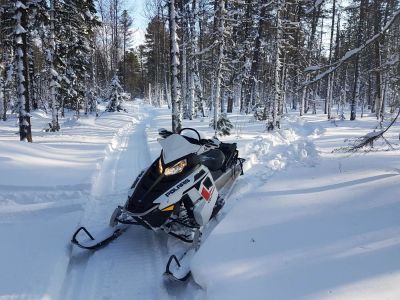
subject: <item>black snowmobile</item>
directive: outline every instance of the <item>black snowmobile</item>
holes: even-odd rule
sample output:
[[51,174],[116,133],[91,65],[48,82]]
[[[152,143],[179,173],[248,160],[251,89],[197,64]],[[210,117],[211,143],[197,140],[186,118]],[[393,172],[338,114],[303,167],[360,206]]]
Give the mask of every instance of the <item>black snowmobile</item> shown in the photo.
[[166,268],[166,274],[170,275],[179,280],[185,280],[191,274],[187,266],[182,266],[183,257],[190,257],[199,247],[203,228],[220,210],[224,204],[224,196],[239,174],[243,174],[243,159],[239,157],[236,143],[223,143],[216,139],[202,139],[198,131],[191,128],[183,128],[178,135],[164,129],[158,130],[162,139],[158,139],[162,149],[160,156],[146,169],[141,172],[132,184],[125,205],[117,207],[111,217],[109,227],[101,232],[96,233],[95,237],[84,227],[80,227],[73,235],[71,242],[82,248],[94,250],[99,248],[116,238],[125,231],[128,225],[140,225],[152,230],[160,230],[191,245],[178,259],[177,255],[171,255]]

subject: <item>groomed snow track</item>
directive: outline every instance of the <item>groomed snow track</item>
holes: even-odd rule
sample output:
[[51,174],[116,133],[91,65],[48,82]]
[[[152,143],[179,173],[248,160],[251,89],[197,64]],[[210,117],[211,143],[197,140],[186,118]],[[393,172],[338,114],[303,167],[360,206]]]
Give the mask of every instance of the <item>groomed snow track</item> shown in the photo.
[[[67,271],[60,295],[60,299],[165,299],[169,298],[163,283],[163,275],[167,253],[165,236],[155,234],[141,227],[133,226],[126,233],[106,247],[95,252],[88,251],[73,247]],[[112,144],[106,152],[106,156],[93,183],[91,199],[87,205],[80,223],[90,228],[99,228],[106,226],[113,209],[126,200],[127,189],[137,174],[150,163],[151,157],[147,141],[146,128],[153,116],[155,110],[143,111],[139,109],[138,114],[144,117],[139,124],[131,123],[120,129],[114,138]]]

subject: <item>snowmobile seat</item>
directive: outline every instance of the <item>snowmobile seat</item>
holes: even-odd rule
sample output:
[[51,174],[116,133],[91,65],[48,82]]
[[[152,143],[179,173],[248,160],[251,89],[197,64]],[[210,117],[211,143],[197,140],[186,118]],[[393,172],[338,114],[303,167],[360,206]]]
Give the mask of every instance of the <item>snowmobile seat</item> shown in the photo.
[[200,155],[199,154],[200,162],[204,165],[211,171],[215,171],[220,169],[223,165],[225,160],[225,156],[223,152],[221,150],[217,149],[212,149],[208,151]]
[[222,168],[225,173],[226,168],[232,163],[232,159],[234,156],[237,149],[237,144],[235,143],[221,143],[219,147],[220,150],[224,153],[225,157],[225,163]]
[[233,155],[237,148],[237,144],[235,143],[223,143],[221,142],[219,149],[224,153],[227,158],[229,158]]

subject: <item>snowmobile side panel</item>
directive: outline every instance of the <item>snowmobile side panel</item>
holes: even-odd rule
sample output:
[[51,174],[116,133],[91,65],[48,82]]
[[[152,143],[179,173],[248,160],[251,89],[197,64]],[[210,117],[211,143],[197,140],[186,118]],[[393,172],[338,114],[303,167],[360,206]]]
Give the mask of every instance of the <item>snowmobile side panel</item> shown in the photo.
[[202,182],[200,186],[199,192],[202,198],[200,201],[195,204],[193,209],[194,217],[197,223],[202,226],[206,224],[211,217],[213,209],[218,198],[218,191],[216,187],[213,179],[210,173]]
[[204,170],[206,174],[208,170],[203,166],[201,166],[186,177],[168,190],[157,199],[152,202],[155,203],[160,204],[159,209],[161,210],[167,207],[180,201],[182,197],[199,179],[197,175],[199,171]]

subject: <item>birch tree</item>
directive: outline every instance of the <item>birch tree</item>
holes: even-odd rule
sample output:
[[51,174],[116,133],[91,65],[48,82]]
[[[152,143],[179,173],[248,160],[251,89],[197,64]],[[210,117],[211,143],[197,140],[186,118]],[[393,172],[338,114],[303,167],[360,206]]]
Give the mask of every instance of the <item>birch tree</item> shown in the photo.
[[178,76],[179,62],[179,47],[177,33],[177,20],[176,11],[175,0],[169,0],[169,19],[170,41],[170,63],[171,85],[172,126],[172,132],[179,132],[182,126],[182,112],[181,110],[182,106],[179,80]]
[[274,127],[279,126],[279,121],[278,117],[279,109],[279,105],[282,101],[281,79],[282,63],[283,33],[282,14],[284,6],[284,0],[277,0],[276,15],[276,41],[275,64],[275,76],[274,74],[275,84],[274,82],[275,90],[273,104],[273,109],[272,126]]
[[56,44],[55,43],[55,0],[51,0],[50,3],[50,48],[48,54],[49,68],[51,81],[50,79],[50,92],[52,112],[52,119],[51,126],[50,130],[54,132],[59,130],[60,128],[58,121],[58,110],[56,96],[56,88],[60,87],[58,80],[58,74],[56,70],[54,65],[55,53]]

